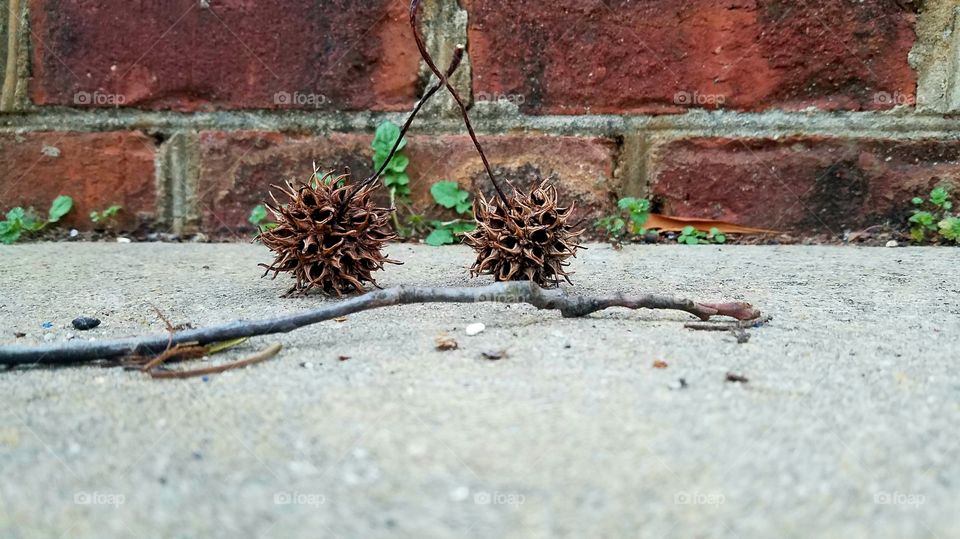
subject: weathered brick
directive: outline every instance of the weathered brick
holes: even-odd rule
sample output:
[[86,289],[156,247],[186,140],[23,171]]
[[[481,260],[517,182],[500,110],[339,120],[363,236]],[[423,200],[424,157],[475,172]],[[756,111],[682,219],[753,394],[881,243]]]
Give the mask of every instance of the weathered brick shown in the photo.
[[722,108],[741,110],[798,109],[813,106],[823,109],[883,109],[914,102],[916,78],[906,59],[914,40],[913,9],[888,0],[864,0],[857,2],[814,0],[799,2],[746,0],[656,0],[643,2],[558,0],[554,2],[465,0],[470,16],[469,38],[475,95],[514,100],[524,112],[561,114],[641,112],[648,113],[679,112],[691,107]]
[[113,106],[117,104],[153,109],[198,110],[225,108],[292,108],[406,110],[414,98],[419,58],[408,27],[404,3],[387,0],[289,0],[281,3],[210,0],[208,8],[196,0],[178,0],[130,2],[126,0],[29,0],[33,25],[33,61],[32,100],[39,104],[90,106]]
[[903,141],[870,139],[798,138],[762,139],[693,138],[664,143],[654,149],[650,171],[653,197],[661,203],[665,213],[681,216],[717,219],[769,229],[835,233],[886,222],[901,226],[909,214],[911,197],[926,194],[939,183],[951,183],[960,187],[960,141]]
[[88,230],[93,225],[88,216],[91,211],[104,209],[114,204],[122,205],[123,211],[116,217],[120,229],[131,229],[156,217],[155,156],[157,147],[153,138],[139,132],[82,133],[73,132],[38,132],[17,135],[9,134],[0,135],[0,210],[4,211],[15,206],[34,207],[44,214],[54,198],[62,194],[74,198],[74,209],[60,222],[64,225]]
[[[348,165],[356,178],[366,178],[372,171],[370,142],[372,135],[334,134],[321,137],[247,131],[242,132],[206,132],[201,134],[201,167],[198,198],[205,230],[217,234],[230,234],[249,229],[246,220],[252,207],[266,199],[271,184],[278,184],[288,178],[308,179],[314,162],[324,170],[341,170]],[[536,177],[554,174],[558,177],[558,188],[566,200],[576,201],[581,216],[592,216],[607,203],[615,164],[616,144],[609,139],[569,137],[516,136],[489,136],[480,138],[499,179],[527,188]],[[445,136],[411,136],[404,152],[410,159],[409,173],[415,210],[437,215],[440,210],[432,202],[429,189],[433,183],[443,180],[458,181],[464,188],[481,189],[489,195],[492,191],[481,161],[468,137],[461,135]]]

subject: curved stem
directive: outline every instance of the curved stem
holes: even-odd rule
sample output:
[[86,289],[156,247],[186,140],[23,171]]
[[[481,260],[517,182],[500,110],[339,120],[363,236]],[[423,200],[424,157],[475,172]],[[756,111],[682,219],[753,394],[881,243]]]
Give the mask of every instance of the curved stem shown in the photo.
[[455,100],[460,110],[463,120],[471,138],[481,158],[487,173],[499,197],[504,204],[508,203],[505,195],[495,178],[488,160],[480,144],[469,118],[466,107],[457,91],[446,78],[442,77],[439,69],[428,52],[420,36],[417,23],[417,14],[420,0],[411,0],[409,16],[411,27],[418,48],[422,57],[432,72],[444,81],[447,89]]
[[447,78],[451,76],[459,66],[463,58],[464,50],[463,46],[458,46],[445,73],[440,75],[440,79],[428,88],[424,95],[418,102],[400,130],[400,134],[394,144],[387,158],[375,173],[359,184],[355,190],[351,192],[351,196],[364,187],[372,184],[381,176],[399,148],[401,142],[416,116],[427,101],[441,88],[446,84]]
[[451,76],[458,68],[463,58],[464,50],[463,46],[458,46],[444,76],[428,88],[423,97],[419,100],[401,128],[399,135],[387,157],[378,169],[370,176],[353,187],[340,205],[336,219],[341,218],[350,200],[363,189],[374,184],[378,180],[389,164],[398,150],[401,142],[416,116],[425,104],[438,90],[444,86],[447,77]]

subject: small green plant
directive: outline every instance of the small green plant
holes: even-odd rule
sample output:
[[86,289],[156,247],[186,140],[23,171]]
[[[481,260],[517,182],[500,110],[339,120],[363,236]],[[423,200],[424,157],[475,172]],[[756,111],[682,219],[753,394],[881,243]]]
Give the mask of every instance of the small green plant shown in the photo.
[[454,210],[457,214],[465,217],[449,221],[430,220],[432,230],[425,240],[427,244],[435,246],[455,243],[458,235],[474,230],[476,226],[471,214],[473,204],[470,198],[470,193],[460,188],[456,182],[448,181],[441,181],[432,185],[430,191],[436,203],[445,208]]
[[952,213],[953,204],[948,190],[944,187],[938,187],[932,190],[928,198],[916,197],[911,201],[914,206],[910,219],[910,234],[913,241],[917,243],[924,243],[939,235],[940,239],[960,243],[960,218]]
[[101,211],[91,211],[89,215],[90,218],[93,223],[100,225],[110,226],[114,221],[116,217],[123,208],[119,205],[115,204]]
[[711,244],[722,244],[726,243],[726,235],[721,232],[718,228],[714,227],[707,232],[701,231],[692,226],[687,226],[681,232],[677,239],[678,243],[689,245],[697,245],[702,243]]
[[49,225],[57,222],[73,208],[73,200],[70,196],[60,195],[53,202],[48,212],[48,217],[44,219],[37,215],[36,211],[32,208],[25,210],[21,207],[15,207],[7,212],[5,220],[0,221],[0,243],[11,245],[20,239],[24,233],[37,232]]
[[268,214],[267,208],[262,203],[253,208],[248,219],[248,221],[257,228],[258,232],[262,232],[273,229],[279,225],[274,222],[267,222]]
[[[387,165],[382,176],[384,185],[389,190],[391,205],[395,207],[399,204],[409,205],[410,199],[410,180],[406,170],[410,161],[408,157],[400,152],[406,147],[406,139],[402,139],[399,144],[397,151]],[[394,144],[400,136],[400,128],[389,121],[384,121],[377,128],[371,146],[374,150],[373,161],[374,170],[379,170],[389,156]],[[415,231],[410,228],[401,226],[396,211],[393,215],[394,226],[400,236],[409,236]]]
[[607,234],[610,239],[618,243],[626,238],[644,235],[647,231],[644,227],[649,218],[651,204],[649,200],[630,197],[619,199],[618,204],[619,213],[603,217],[597,221],[597,226]]

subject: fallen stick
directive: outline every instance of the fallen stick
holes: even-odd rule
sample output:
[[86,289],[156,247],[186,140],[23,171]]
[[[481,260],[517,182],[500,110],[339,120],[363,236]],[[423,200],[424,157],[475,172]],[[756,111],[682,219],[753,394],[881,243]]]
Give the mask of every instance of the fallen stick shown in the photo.
[[440,288],[399,287],[374,291],[347,300],[330,303],[299,313],[258,320],[239,320],[216,326],[181,331],[171,336],[166,334],[100,341],[70,341],[65,343],[31,346],[13,345],[0,347],[0,365],[43,364],[65,364],[138,355],[156,355],[176,344],[195,343],[201,346],[238,338],[289,332],[302,327],[366,310],[397,305],[427,303],[473,303],[477,302],[526,303],[539,309],[558,310],[566,318],[582,317],[600,310],[615,307],[680,310],[688,312],[705,321],[715,316],[727,316],[742,320],[752,320],[762,315],[748,303],[732,303],[712,304],[654,294],[629,295],[617,294],[595,297],[570,295],[561,289],[544,289],[531,282],[501,282],[482,287]]

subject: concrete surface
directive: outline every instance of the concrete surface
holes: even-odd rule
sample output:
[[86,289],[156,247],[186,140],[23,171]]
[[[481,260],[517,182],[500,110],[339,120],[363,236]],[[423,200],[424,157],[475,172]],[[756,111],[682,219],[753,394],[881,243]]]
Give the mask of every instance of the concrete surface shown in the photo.
[[[706,299],[748,299],[776,317],[741,345],[730,334],[684,330],[685,313],[615,310],[572,321],[528,308],[489,304],[410,306],[363,313],[285,335],[257,339],[212,362],[236,359],[278,341],[287,347],[276,359],[245,370],[185,381],[154,381],[139,373],[98,367],[24,368],[0,372],[0,537],[341,537],[573,537],[863,537],[960,537],[960,373],[960,291],[957,250],[900,248],[633,246],[621,251],[595,244],[575,263],[577,291],[664,290]],[[148,303],[162,308],[175,323],[205,324],[309,307],[324,299],[279,299],[288,281],[261,280],[255,264],[268,254],[257,245],[42,244],[0,248],[0,344],[163,332]],[[382,284],[467,285],[468,249],[395,245],[388,252],[407,263],[383,273]],[[81,336],[68,325],[76,315],[98,315],[105,324]],[[436,352],[433,339],[446,331],[461,344],[456,351]],[[479,358],[482,350],[505,348],[510,356],[497,362]],[[487,331],[468,338],[463,329],[472,322],[485,322]],[[724,382],[728,370],[749,377],[747,384]]]

